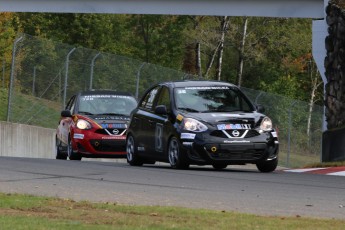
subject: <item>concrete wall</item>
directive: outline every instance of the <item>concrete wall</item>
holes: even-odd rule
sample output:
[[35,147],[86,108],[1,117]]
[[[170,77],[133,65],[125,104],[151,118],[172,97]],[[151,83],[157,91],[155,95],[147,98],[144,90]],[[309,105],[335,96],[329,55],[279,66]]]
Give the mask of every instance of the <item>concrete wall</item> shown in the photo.
[[39,127],[21,124],[12,123],[0,121],[0,156],[23,157],[38,158],[42,158],[55,159],[55,129],[50,129]]

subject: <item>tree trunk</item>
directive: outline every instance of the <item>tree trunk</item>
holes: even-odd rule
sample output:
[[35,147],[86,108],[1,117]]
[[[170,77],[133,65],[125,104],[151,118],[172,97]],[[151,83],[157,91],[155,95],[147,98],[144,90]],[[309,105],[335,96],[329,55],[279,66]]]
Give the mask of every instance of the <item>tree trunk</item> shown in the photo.
[[211,70],[211,68],[215,59],[216,55],[218,52],[219,46],[220,48],[220,42],[215,49],[214,48],[213,54],[209,62],[205,73],[205,77],[207,78],[210,70]]
[[202,74],[201,61],[201,47],[200,42],[197,42],[196,45],[196,58],[197,62],[196,63],[196,67],[198,74],[199,78],[202,78]]
[[230,20],[229,20],[227,16],[224,16],[221,22],[221,37],[219,42],[218,55],[218,62],[216,74],[217,74],[216,77],[219,82],[221,79],[222,60],[223,56],[224,46],[225,35],[227,31],[229,23]]
[[312,114],[313,110],[313,106],[315,102],[315,95],[318,88],[322,83],[320,80],[321,77],[316,74],[315,73],[315,77],[313,74],[314,70],[313,65],[310,60],[310,75],[311,79],[312,87],[311,95],[309,103],[309,111],[307,123],[307,136],[310,137],[311,121]]
[[141,16],[140,19],[141,31],[145,46],[145,62],[149,63],[150,61],[150,45],[149,28],[149,24],[143,16]]
[[244,49],[247,33],[248,18],[245,18],[244,21],[243,26],[243,30],[242,41],[239,48],[239,62],[238,67],[237,80],[237,84],[240,88],[241,87],[242,81],[243,68],[244,60]]

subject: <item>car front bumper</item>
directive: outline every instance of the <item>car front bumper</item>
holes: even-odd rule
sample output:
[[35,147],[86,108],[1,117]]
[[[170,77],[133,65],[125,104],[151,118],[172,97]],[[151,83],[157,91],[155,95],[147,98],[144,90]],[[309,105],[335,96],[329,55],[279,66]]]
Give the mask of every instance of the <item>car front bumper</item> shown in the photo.
[[218,163],[231,164],[237,164],[256,163],[277,158],[279,150],[279,143],[275,132],[264,132],[256,136],[248,138],[224,138],[212,136],[206,133],[196,134],[193,140],[180,139],[183,146],[191,163],[202,164],[214,164]]
[[95,133],[90,134],[86,132],[81,133],[74,133],[73,138],[72,144],[75,151],[83,155],[83,157],[126,157],[126,136],[107,136],[100,134],[93,134]]

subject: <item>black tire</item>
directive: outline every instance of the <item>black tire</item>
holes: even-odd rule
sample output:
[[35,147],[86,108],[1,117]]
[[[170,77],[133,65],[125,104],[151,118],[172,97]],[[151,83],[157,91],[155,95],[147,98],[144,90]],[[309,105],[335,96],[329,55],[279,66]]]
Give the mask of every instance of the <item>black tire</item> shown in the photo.
[[72,141],[70,137],[69,139],[67,149],[67,154],[69,159],[72,160],[78,160],[80,161],[82,157],[81,156],[80,154],[74,152],[72,146]]
[[272,172],[277,168],[278,162],[278,158],[275,158],[275,159],[262,162],[256,164],[258,170],[261,172],[265,173]]
[[59,160],[67,160],[67,154],[61,151],[61,143],[59,139],[57,138],[56,137],[55,148],[55,158]]
[[216,164],[212,164],[213,168],[217,170],[221,170],[226,168],[228,165],[224,163],[214,163]]
[[175,169],[188,169],[189,167],[188,161],[187,161],[185,153],[181,149],[181,147],[177,138],[173,137],[172,137],[169,142],[168,149],[168,155],[170,166]]
[[129,165],[134,166],[141,166],[143,165],[143,161],[142,160],[137,154],[137,149],[135,143],[134,137],[131,135],[130,134],[127,138],[126,148],[127,154],[127,161]]

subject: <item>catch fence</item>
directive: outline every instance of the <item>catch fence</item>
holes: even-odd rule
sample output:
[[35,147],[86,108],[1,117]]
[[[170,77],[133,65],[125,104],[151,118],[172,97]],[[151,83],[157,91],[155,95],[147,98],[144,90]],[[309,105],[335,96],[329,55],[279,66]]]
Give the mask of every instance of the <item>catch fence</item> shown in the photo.
[[[55,128],[60,115],[60,111],[64,108],[67,101],[75,92],[88,89],[109,89],[130,92],[139,98],[145,90],[156,82],[171,80],[193,79],[195,76],[171,69],[122,56],[69,45],[24,34],[20,34],[14,43],[12,68],[8,83],[4,84],[6,77],[2,78],[2,86],[8,85],[9,91],[9,104],[7,114],[7,121],[50,128]],[[279,136],[280,148],[280,165],[288,167],[298,167],[306,164],[320,161],[322,137],[323,106],[313,105],[312,112],[308,103],[256,90],[241,88],[255,103],[263,105],[266,109],[266,114],[271,118]]]

